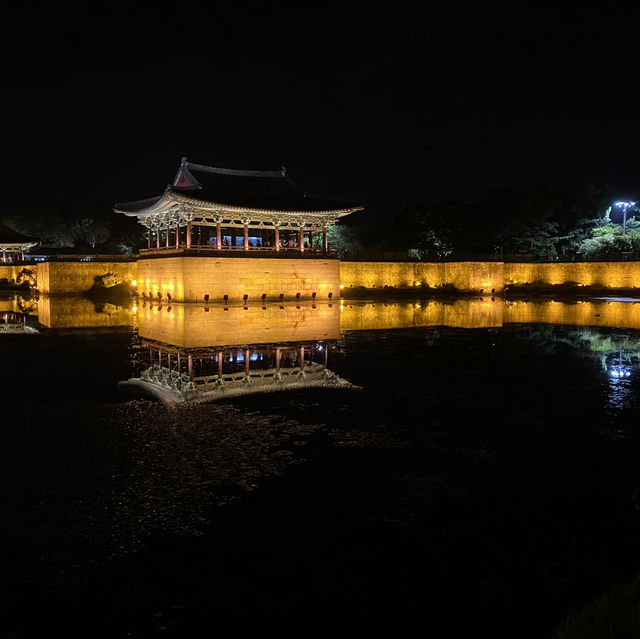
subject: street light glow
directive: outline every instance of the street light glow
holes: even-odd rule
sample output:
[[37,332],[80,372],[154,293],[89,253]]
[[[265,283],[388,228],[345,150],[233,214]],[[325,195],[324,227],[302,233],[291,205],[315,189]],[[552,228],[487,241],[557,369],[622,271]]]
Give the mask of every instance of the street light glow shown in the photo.
[[615,206],[622,209],[623,213],[623,235],[626,235],[626,230],[627,210],[632,207],[636,205],[636,202],[630,201],[619,201],[614,203]]

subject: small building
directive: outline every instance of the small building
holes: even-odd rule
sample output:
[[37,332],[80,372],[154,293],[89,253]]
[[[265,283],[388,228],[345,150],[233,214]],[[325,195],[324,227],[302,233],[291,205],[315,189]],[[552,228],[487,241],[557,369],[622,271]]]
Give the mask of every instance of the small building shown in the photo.
[[[159,197],[114,205],[114,211],[135,218],[148,229],[147,249],[141,252],[158,253],[182,248],[187,249],[226,251],[227,255],[239,252],[264,254],[283,251],[288,254],[328,254],[327,229],[341,218],[364,207],[357,203],[330,200],[307,195],[292,182],[284,167],[277,171],[262,171],[240,170],[212,167],[192,163],[183,158],[174,180]],[[321,233],[323,238],[320,247],[314,247],[314,233]]]
[[0,223],[0,249],[3,263],[12,262],[24,261],[25,257],[24,251],[39,244],[39,240],[35,238],[22,234]]
[[340,285],[338,256],[328,245],[327,230],[341,218],[365,207],[353,202],[331,200],[308,195],[294,184],[284,168],[277,171],[252,171],[212,167],[191,163],[184,157],[172,183],[158,197],[114,205],[114,211],[137,219],[147,230],[147,247],[139,251],[137,288],[144,297],[180,302],[262,299],[277,300],[339,296]]

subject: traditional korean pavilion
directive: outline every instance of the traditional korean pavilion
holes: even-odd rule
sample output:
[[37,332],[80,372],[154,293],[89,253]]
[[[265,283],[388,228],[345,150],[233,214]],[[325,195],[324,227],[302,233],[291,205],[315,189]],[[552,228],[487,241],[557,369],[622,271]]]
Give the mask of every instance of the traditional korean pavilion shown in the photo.
[[19,233],[0,223],[0,250],[2,253],[2,262],[12,262],[24,260],[24,251],[29,248],[35,246],[39,243],[38,239]]
[[[292,257],[330,256],[327,240],[327,229],[341,218],[364,207],[357,203],[324,199],[307,195],[292,182],[284,167],[277,171],[253,171],[211,167],[193,163],[184,157],[173,181],[158,197],[114,205],[115,211],[138,219],[148,230],[148,246],[141,251],[141,257],[146,253],[156,254],[185,249],[182,253],[209,251],[226,251],[228,255],[264,257],[283,252]],[[314,247],[314,233],[322,233],[322,246]]]

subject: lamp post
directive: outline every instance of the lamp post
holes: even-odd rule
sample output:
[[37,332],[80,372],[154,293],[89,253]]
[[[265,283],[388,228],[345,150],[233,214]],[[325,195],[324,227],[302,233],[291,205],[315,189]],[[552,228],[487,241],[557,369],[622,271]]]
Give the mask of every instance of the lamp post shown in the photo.
[[623,235],[626,235],[626,230],[627,210],[632,207],[635,206],[636,202],[626,201],[619,201],[615,202],[615,206],[623,210]]

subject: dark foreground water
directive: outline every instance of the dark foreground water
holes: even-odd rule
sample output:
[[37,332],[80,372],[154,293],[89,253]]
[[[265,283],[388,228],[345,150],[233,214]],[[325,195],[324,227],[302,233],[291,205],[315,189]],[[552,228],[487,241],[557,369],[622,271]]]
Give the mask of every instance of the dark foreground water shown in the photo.
[[[189,324],[184,308],[127,311],[102,307],[26,308],[9,299],[0,341],[2,404],[0,454],[2,514],[0,592],[2,636],[179,637],[206,636],[250,625],[307,635],[325,626],[332,630],[389,628],[402,635],[414,622],[423,636],[548,637],[571,609],[640,572],[640,420],[640,337],[635,318],[639,305],[601,300],[586,308],[557,302],[531,302],[526,312],[498,301],[369,304],[323,309],[314,342],[312,325],[301,342],[336,374],[361,388],[312,388],[238,396],[227,401],[162,403],[123,392],[117,382],[141,375],[161,348],[179,355],[183,374],[192,352],[197,375],[212,373],[222,344],[242,347],[225,350],[224,366],[242,371],[247,351],[257,367],[274,354],[260,332],[260,347],[214,333],[220,321],[213,316],[211,349],[186,343],[202,324]],[[424,312],[444,313],[442,322],[425,320]],[[163,341],[168,331],[181,336],[181,344]],[[189,331],[175,332],[176,312]]]

